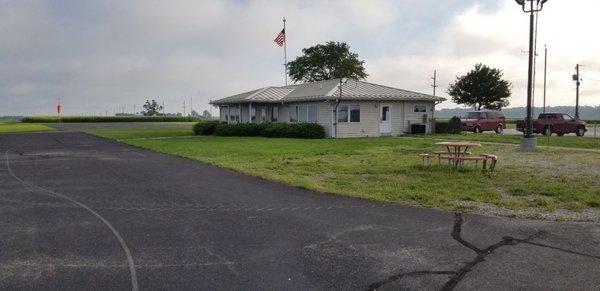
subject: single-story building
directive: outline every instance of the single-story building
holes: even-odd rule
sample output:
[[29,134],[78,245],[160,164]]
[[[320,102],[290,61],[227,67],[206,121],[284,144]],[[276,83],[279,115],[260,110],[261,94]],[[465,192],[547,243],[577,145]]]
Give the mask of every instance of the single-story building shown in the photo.
[[335,79],[323,81],[277,87],[266,87],[212,101],[211,104],[220,108],[220,121],[230,123],[298,122],[313,122],[324,126],[328,136],[340,138],[349,137],[363,137],[396,136],[417,131],[432,132],[434,110],[437,103],[446,100],[444,98],[356,80]]

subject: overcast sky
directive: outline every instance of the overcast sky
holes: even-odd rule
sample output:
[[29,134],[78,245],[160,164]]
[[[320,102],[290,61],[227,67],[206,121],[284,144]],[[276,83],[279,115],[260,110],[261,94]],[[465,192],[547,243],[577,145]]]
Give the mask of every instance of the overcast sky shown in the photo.
[[[104,0],[68,1],[0,0],[0,115],[52,114],[59,96],[66,114],[111,114],[123,106],[127,112],[139,109],[144,100],[153,98],[165,103],[168,112],[182,112],[184,98],[189,111],[189,98],[193,98],[193,108],[199,112],[208,108],[208,99],[215,99],[268,85],[283,85],[283,50],[272,41],[282,27],[281,17],[287,17],[288,59],[292,60],[306,47],[331,40],[347,42],[365,61],[368,76],[367,81],[431,94],[431,78],[434,68],[438,70],[439,93],[445,97],[448,84],[479,62],[504,70],[506,79],[513,83],[512,107],[525,105],[528,31],[528,18],[512,0],[489,0],[305,1],[180,1]],[[548,105],[574,105],[575,93],[571,76],[577,63],[582,64],[581,104],[600,105],[600,40],[598,36],[600,0],[549,0],[539,18],[537,93],[536,104],[541,106],[543,71],[543,47],[546,42],[549,48],[548,75]],[[450,101],[440,107],[456,107]]]

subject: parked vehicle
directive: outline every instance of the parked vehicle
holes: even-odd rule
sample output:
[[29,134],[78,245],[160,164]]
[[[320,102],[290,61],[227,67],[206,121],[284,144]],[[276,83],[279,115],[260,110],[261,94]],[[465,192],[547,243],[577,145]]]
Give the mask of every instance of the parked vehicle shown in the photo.
[[[565,134],[574,133],[578,136],[583,136],[587,130],[587,123],[581,120],[576,119],[565,113],[541,113],[533,123],[533,133],[546,135],[549,136],[555,133],[559,136],[563,136]],[[524,132],[525,123],[524,120],[518,120],[516,125],[518,131]]]
[[471,131],[475,133],[480,133],[486,131],[494,131],[500,135],[506,127],[506,119],[503,113],[498,111],[483,110],[485,111],[474,111],[468,112],[466,120],[462,120],[464,131]]

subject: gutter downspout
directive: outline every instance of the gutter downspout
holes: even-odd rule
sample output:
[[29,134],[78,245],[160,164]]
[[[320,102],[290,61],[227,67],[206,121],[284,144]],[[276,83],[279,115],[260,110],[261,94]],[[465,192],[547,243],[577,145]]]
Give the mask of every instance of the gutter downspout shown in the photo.
[[405,117],[406,112],[405,111],[405,105],[406,101],[402,101],[402,129],[402,134],[406,134],[406,130]]
[[442,101],[435,101],[432,110],[432,116],[431,129],[431,133],[433,136],[436,132],[435,131],[435,123],[436,125],[435,116],[435,106],[442,103]]
[[[337,132],[338,116],[338,112],[337,110],[339,105],[341,101],[341,98],[337,99],[336,98],[336,103],[337,102],[334,108],[334,118],[333,122],[334,128],[334,138],[337,138]],[[341,88],[340,89],[341,91]]]

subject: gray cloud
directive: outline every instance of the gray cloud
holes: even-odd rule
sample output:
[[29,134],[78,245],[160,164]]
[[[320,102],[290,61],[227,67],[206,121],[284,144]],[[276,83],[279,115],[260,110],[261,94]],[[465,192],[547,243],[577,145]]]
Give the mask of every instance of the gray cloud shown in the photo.
[[[432,69],[440,69],[440,84],[449,84],[456,75],[464,73],[476,62],[482,62],[502,68],[515,87],[514,105],[520,105],[526,57],[519,52],[526,47],[526,30],[521,27],[528,20],[511,1],[459,1],[300,1],[34,1],[8,1],[0,3],[0,114],[51,114],[59,96],[66,114],[103,113],[124,106],[128,112],[148,98],[164,101],[168,111],[182,111],[182,101],[194,97],[195,109],[206,109],[208,100],[263,86],[283,84],[282,50],[272,42],[281,27],[281,16],[288,18],[288,55],[291,60],[300,53],[302,48],[329,40],[346,41],[365,59],[371,81],[429,93],[429,79]],[[580,60],[586,64],[587,76],[600,78],[600,65],[595,57],[600,49],[597,41],[582,40],[577,60],[566,45],[553,44],[553,72],[550,76],[552,95],[560,95],[569,89],[569,68]],[[568,31],[556,28],[555,19],[576,19],[565,7],[549,9],[540,24],[557,30],[552,33],[540,33],[540,37],[559,43]],[[597,98],[582,99],[587,103],[598,104],[599,89],[590,79],[581,93]],[[594,15],[588,14],[585,25],[580,29],[590,31],[599,24]],[[568,103],[567,92],[555,102],[563,104]],[[595,6],[594,0],[579,0]]]

